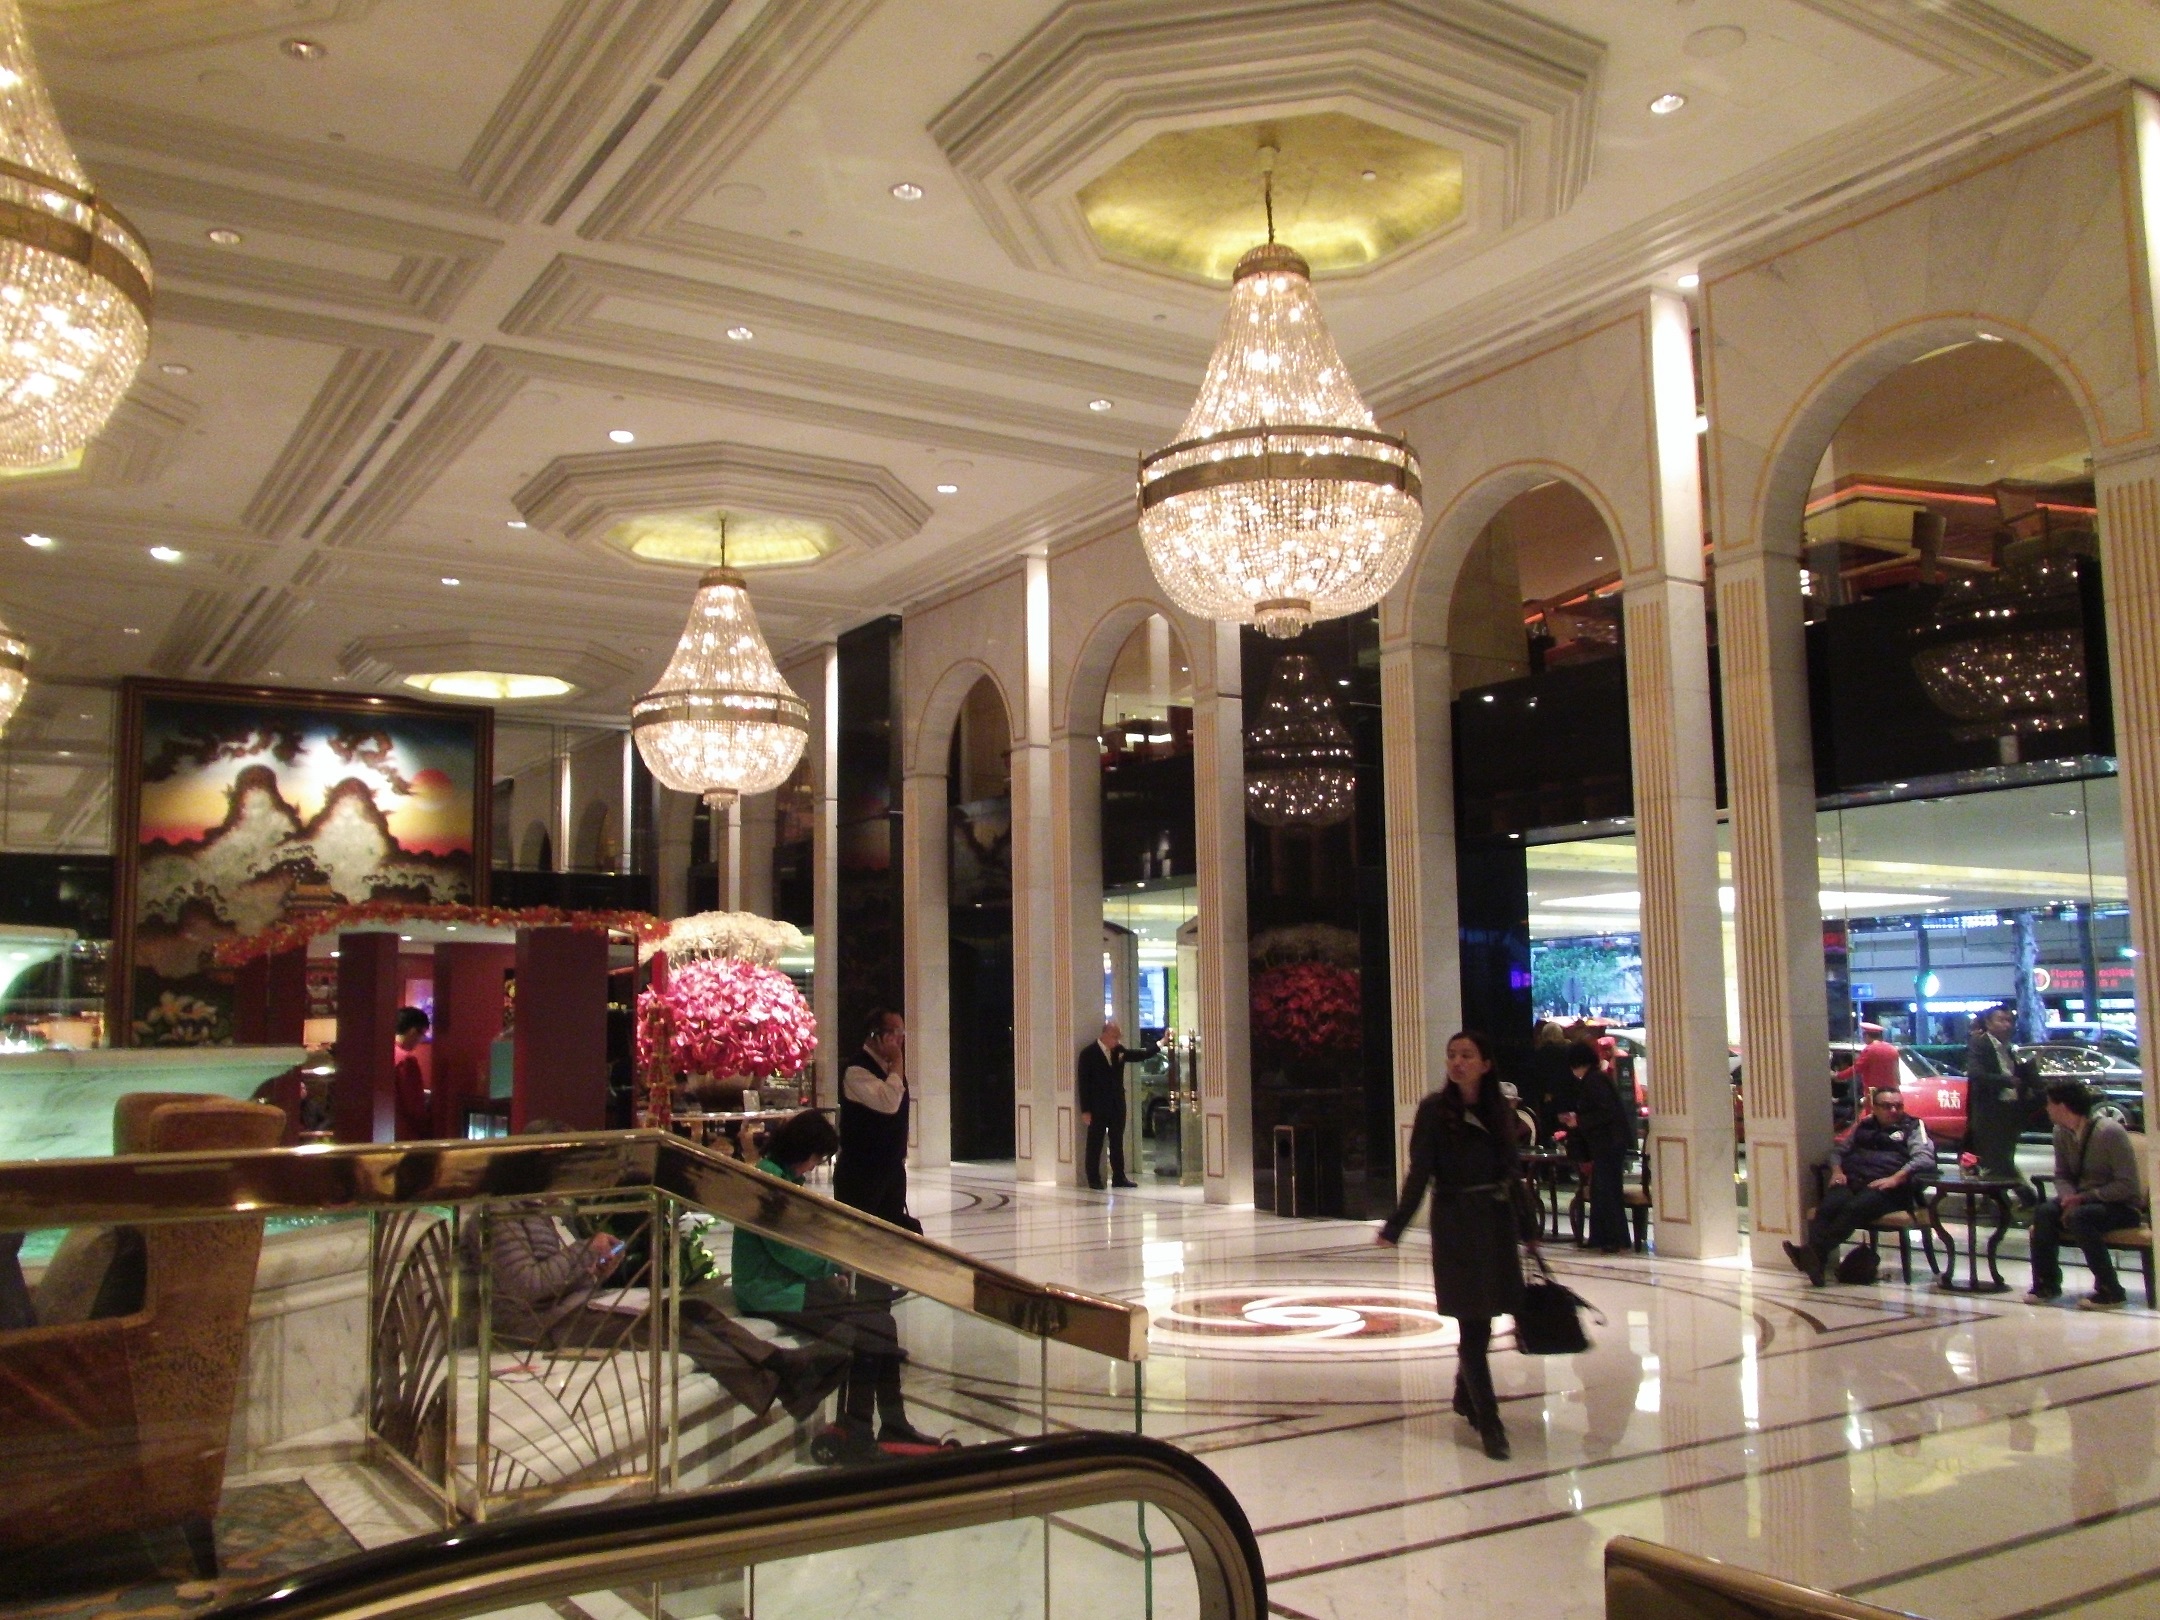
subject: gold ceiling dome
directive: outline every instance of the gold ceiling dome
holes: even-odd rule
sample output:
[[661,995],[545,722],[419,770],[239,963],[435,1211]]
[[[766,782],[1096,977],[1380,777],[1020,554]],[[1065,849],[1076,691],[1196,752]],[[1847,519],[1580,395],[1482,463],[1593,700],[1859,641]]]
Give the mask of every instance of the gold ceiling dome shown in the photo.
[[97,196],[60,126],[28,45],[18,0],[0,0],[0,468],[41,468],[79,453],[107,422],[147,352],[152,295],[151,259],[137,231]]
[[1177,606],[1204,618],[1253,624],[1271,637],[1294,637],[1315,620],[1343,616],[1377,603],[1406,568],[1422,517],[1418,460],[1406,440],[1379,431],[1326,330],[1304,258],[1273,239],[1271,148],[1261,148],[1269,240],[1243,255],[1236,268],[1230,303],[1204,381],[1176,442],[1141,459],[1137,494],[1141,537],[1154,575]]

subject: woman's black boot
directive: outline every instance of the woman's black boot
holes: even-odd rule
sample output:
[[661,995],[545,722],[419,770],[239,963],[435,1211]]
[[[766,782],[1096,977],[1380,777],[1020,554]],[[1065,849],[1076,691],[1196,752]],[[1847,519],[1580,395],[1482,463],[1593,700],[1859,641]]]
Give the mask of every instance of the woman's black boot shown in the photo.
[[1494,1460],[1509,1460],[1511,1456],[1510,1441],[1496,1407],[1487,1412],[1477,1424],[1485,1455]]
[[1477,1413],[1462,1371],[1458,1369],[1454,1384],[1452,1403],[1452,1408],[1456,1415],[1475,1424]]

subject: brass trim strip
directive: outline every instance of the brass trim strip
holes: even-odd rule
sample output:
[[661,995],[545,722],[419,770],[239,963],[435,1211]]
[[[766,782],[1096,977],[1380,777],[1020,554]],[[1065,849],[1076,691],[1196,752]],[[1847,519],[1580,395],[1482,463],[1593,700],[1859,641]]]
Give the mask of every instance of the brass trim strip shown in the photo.
[[[86,227],[29,204],[0,197],[0,238],[17,241],[80,264],[111,284],[137,308],[147,324],[153,316],[154,295],[149,281],[133,260],[90,227]],[[133,241],[147,262],[148,247],[130,222],[91,192],[0,158],[0,175],[37,189],[49,191],[90,210],[95,218],[108,221]]]
[[1020,1332],[1133,1363],[1147,1357],[1148,1313],[1141,1307],[1027,1279],[773,1177],[667,1132],[642,1131],[556,1137],[270,1149],[247,1153],[194,1153],[0,1163],[0,1230],[211,1218],[220,1215],[322,1213],[544,1197],[562,1198],[655,1189],[731,1222]]
[[677,721],[739,721],[749,723],[768,723],[807,733],[810,727],[807,706],[798,698],[791,701],[787,695],[738,691],[712,693],[745,700],[740,706],[723,709],[711,703],[689,704],[673,693],[655,693],[632,707],[632,730]]
[[1254,455],[1244,455],[1200,462],[1159,474],[1151,480],[1144,475],[1139,489],[1142,512],[1175,496],[1199,490],[1276,479],[1306,478],[1331,482],[1355,482],[1397,488],[1415,500],[1421,496],[1421,480],[1413,467],[1379,458],[1344,454],[1298,454],[1269,451]]
[[1415,453],[1406,438],[1375,429],[1320,424],[1269,423],[1224,429],[1215,433],[1173,443],[1143,456],[1140,461],[1143,469],[1165,458],[1240,440],[1317,437],[1358,440],[1395,448],[1414,463]]

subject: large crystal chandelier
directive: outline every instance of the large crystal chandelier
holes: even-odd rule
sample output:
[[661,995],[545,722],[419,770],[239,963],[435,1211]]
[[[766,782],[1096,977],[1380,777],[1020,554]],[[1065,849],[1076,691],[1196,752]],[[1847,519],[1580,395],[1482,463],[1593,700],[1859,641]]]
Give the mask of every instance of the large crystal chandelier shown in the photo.
[[1261,826],[1321,828],[1342,822],[1352,813],[1355,803],[1355,752],[1349,733],[1319,679],[1312,659],[1304,654],[1286,654],[1276,661],[1267,697],[1245,744],[1248,813]]
[[4,731],[23,699],[27,685],[27,648],[21,640],[9,632],[4,622],[0,622],[0,731]]
[[152,296],[149,253],[133,227],[97,197],[59,125],[29,49],[17,0],[0,0],[0,467],[23,469],[49,465],[82,450],[109,418],[145,356]]
[[792,772],[806,747],[809,709],[781,676],[757,622],[741,573],[722,565],[702,576],[682,637],[657,685],[632,705],[632,733],[652,774],[670,789],[700,794],[715,808],[780,786]]
[[1379,432],[1325,328],[1304,258],[1273,239],[1271,148],[1261,149],[1268,188],[1269,240],[1245,254],[1234,270],[1231,302],[1201,389],[1176,442],[1141,459],[1138,484],[1139,528],[1154,574],[1178,607],[1211,619],[1253,623],[1272,637],[1294,637],[1315,619],[1341,616],[1374,604],[1398,580],[1409,559],[1421,518],[1419,464],[1406,440]]

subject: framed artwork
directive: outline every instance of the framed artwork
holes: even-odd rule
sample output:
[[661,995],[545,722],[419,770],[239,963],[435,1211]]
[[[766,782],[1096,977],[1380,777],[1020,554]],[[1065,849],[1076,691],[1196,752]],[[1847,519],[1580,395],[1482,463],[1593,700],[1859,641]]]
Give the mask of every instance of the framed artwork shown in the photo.
[[391,697],[129,679],[122,687],[115,778],[118,828],[110,1037],[115,1046],[223,1044],[233,1040],[233,976],[212,962],[216,946],[312,911],[373,901],[484,905],[490,858],[493,710]]

